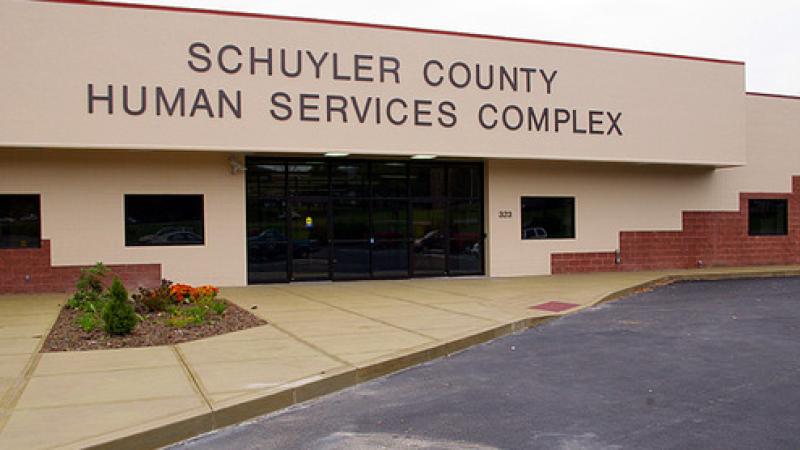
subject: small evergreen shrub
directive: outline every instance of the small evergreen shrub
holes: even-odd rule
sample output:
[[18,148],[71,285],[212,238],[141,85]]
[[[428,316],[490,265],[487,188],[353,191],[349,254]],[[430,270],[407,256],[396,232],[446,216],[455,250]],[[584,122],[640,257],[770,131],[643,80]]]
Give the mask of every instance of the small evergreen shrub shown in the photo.
[[105,331],[109,334],[115,335],[128,334],[132,331],[137,322],[137,316],[132,305],[128,300],[128,294],[125,288],[119,279],[115,278],[108,292],[109,299],[104,306],[102,312],[102,316]]

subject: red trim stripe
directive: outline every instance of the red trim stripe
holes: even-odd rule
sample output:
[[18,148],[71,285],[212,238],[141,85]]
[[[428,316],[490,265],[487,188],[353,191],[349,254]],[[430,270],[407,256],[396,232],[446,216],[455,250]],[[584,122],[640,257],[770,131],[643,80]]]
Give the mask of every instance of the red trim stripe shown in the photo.
[[795,100],[800,100],[800,96],[777,94],[757,92],[752,92],[748,91],[745,95],[757,96],[786,99]]
[[359,22],[289,16],[283,16],[267,14],[180,7],[111,2],[106,1],[72,0],[32,0],[37,2],[124,8],[174,12],[206,14],[239,17],[277,20],[376,29],[462,37],[522,43],[565,47],[660,57],[725,64],[744,65],[744,61],[717,59],[665,53],[580,44],[492,35],[486,34],[428,29],[403,26],[379,24],[372,24]]

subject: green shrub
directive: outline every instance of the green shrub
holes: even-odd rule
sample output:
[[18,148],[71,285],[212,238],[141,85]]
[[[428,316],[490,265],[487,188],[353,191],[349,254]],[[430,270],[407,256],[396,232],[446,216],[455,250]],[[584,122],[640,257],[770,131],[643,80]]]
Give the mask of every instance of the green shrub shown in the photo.
[[119,279],[116,276],[108,292],[109,299],[105,304],[102,311],[102,316],[105,331],[109,334],[115,335],[128,334],[132,331],[137,322],[137,317],[132,305],[128,300],[128,293]]
[[170,316],[167,320],[167,325],[177,328],[185,328],[190,324],[191,320],[190,318],[181,314]]
[[80,310],[86,313],[92,313],[97,314],[101,312],[107,299],[105,295],[100,296],[96,296],[93,294],[81,293],[77,293],[67,301],[67,307]]
[[181,328],[193,325],[199,325],[205,323],[209,311],[209,307],[205,305],[195,305],[197,306],[172,308],[171,311],[171,315],[167,320],[167,324],[174,327]]
[[222,315],[226,309],[227,307],[227,303],[223,300],[216,299],[211,302],[210,307],[211,310],[218,315]]
[[77,291],[93,292],[98,296],[102,294],[104,286],[103,285],[103,279],[109,274],[110,270],[101,262],[97,262],[93,267],[84,269],[81,270],[79,278],[76,284]]
[[191,318],[191,322],[194,324],[201,324],[205,322],[209,309],[207,306],[199,305],[188,308],[185,308],[184,312],[187,316]]
[[85,312],[90,312],[95,313],[101,310],[105,301],[103,293],[103,279],[109,274],[109,270],[102,262],[98,262],[92,267],[81,270],[76,286],[76,293],[67,301],[66,306],[72,309],[79,309]]
[[76,323],[80,326],[83,331],[88,333],[93,331],[98,327],[99,320],[96,314],[87,312],[81,315],[76,319]]
[[[77,301],[77,305],[72,309],[79,309],[82,311],[87,313],[98,314],[103,310],[103,307],[108,299],[108,295],[104,294],[96,298],[94,295],[81,298]],[[67,304],[68,306],[70,302],[68,300]],[[74,300],[75,296],[73,298],[69,300]]]
[[99,299],[99,296],[91,292],[83,291],[77,291],[71,298],[67,300],[66,306],[71,309],[84,309],[86,303],[95,301]]

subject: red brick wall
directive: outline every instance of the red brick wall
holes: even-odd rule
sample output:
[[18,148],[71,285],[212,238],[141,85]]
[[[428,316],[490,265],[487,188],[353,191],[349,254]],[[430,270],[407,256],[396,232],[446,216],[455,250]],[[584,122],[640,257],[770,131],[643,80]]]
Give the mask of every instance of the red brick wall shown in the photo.
[[[42,240],[41,248],[27,249],[0,249],[0,294],[25,293],[64,292],[73,290],[81,269],[87,266],[59,266],[55,267],[51,265],[50,240]],[[130,292],[140,286],[152,287],[159,284],[161,277],[161,264],[125,264],[123,265],[108,265],[112,272],[121,279]]]
[[[660,269],[783,264],[800,264],[800,175],[792,179],[792,192],[784,194],[768,193],[741,193],[739,211],[723,212],[690,211],[682,213],[682,231],[620,231],[620,264],[615,264],[615,252],[569,253],[551,254],[551,273],[564,273],[618,271],[654,270]],[[750,198],[771,199],[788,199],[789,215],[789,227],[787,236],[748,236],[748,202]]]

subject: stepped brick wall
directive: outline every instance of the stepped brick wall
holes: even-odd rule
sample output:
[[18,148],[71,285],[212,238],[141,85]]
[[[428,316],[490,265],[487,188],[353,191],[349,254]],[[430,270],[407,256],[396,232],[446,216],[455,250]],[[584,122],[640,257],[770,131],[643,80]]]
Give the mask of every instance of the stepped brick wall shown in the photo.
[[[739,211],[687,211],[682,214],[682,231],[620,231],[619,252],[619,263],[615,262],[616,252],[556,253],[551,255],[551,270],[552,274],[565,273],[649,270],[722,266],[732,266],[800,264],[800,176],[794,176],[792,182],[792,193],[741,193]],[[788,199],[788,234],[784,236],[748,236],[748,199]]]
[[[20,249],[0,249],[0,294],[62,292],[72,291],[81,269],[87,266],[51,266],[50,240],[42,240],[40,248]],[[121,279],[130,292],[140,286],[154,287],[160,283],[161,275],[161,264],[124,264],[122,265],[108,265],[112,272]]]

